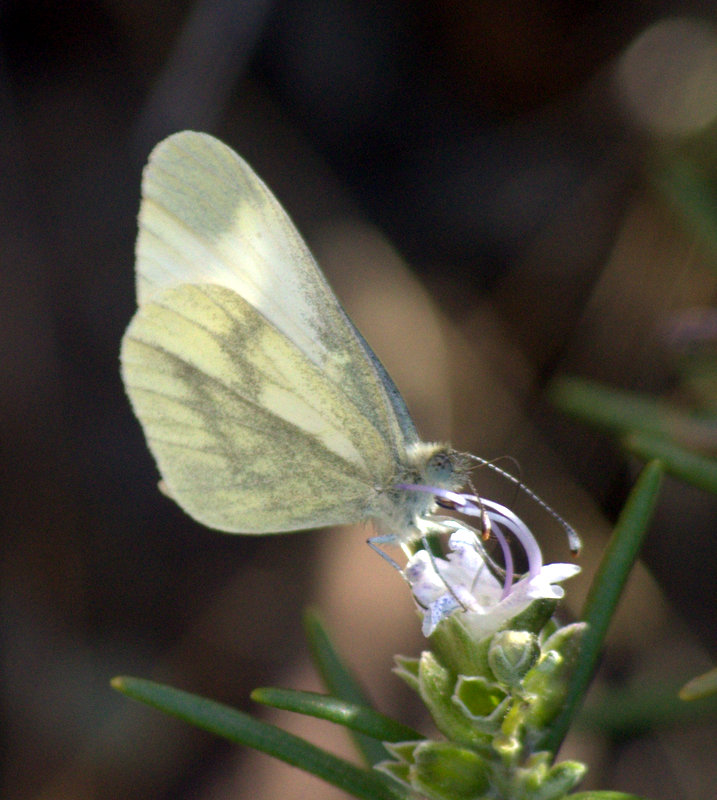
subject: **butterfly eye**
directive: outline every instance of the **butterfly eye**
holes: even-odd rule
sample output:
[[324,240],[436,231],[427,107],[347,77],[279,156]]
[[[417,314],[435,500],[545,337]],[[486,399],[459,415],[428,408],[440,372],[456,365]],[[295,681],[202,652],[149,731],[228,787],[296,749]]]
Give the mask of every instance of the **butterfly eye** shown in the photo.
[[452,484],[456,470],[456,466],[453,458],[450,452],[444,451],[440,451],[431,456],[426,464],[425,473],[426,482],[430,485],[447,486]]

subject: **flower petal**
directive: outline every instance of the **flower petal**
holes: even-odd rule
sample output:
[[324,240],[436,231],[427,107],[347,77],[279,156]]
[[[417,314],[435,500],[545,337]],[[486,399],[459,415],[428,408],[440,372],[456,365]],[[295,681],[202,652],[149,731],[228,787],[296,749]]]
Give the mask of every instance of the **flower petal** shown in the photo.
[[[490,635],[523,611],[536,599],[561,599],[565,591],[557,584],[579,573],[578,565],[562,563],[543,565],[539,547],[532,534],[524,523],[509,510],[489,501],[482,501],[492,522],[506,524],[521,542],[529,557],[529,572],[515,583],[501,584],[486,564],[481,543],[473,530],[458,523],[449,539],[450,551],[445,559],[421,550],[412,556],[404,570],[404,575],[411,587],[415,599],[423,614],[423,634],[429,637],[441,622],[454,614],[460,614],[462,624],[478,639]],[[470,495],[465,503],[470,505]]]

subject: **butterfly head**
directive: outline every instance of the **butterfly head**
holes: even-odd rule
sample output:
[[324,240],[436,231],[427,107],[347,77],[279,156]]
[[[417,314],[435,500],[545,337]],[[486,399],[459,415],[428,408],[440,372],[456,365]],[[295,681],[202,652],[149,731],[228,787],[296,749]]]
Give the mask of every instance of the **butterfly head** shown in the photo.
[[467,481],[470,465],[466,460],[464,456],[443,443],[428,443],[418,442],[407,449],[406,473],[401,483],[414,483],[454,491],[463,487]]
[[445,489],[459,489],[464,485],[467,475],[466,465],[460,454],[442,445],[428,445],[435,450],[429,451],[428,456],[420,471],[420,482],[430,486],[435,486]]

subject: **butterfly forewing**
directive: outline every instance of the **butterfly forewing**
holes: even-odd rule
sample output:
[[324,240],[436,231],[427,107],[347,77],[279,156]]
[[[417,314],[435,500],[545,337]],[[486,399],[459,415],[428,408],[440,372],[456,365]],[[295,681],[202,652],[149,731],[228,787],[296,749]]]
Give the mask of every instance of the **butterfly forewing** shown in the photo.
[[139,306],[170,287],[185,283],[215,283],[233,290],[258,311],[266,321],[294,343],[303,355],[323,371],[325,379],[344,389],[397,454],[404,450],[407,426],[396,418],[396,404],[387,394],[372,357],[368,355],[298,232],[276,199],[249,166],[227,146],[206,134],[184,132],[171,136],[155,148],[143,176],[143,198],[139,216],[140,230],[137,245],[137,290]]

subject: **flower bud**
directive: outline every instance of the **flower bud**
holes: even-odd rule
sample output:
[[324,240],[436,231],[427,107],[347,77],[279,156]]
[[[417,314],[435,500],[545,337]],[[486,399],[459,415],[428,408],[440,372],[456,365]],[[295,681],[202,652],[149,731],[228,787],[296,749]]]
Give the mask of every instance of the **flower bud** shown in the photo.
[[433,653],[426,651],[421,655],[419,674],[419,692],[437,727],[449,740],[463,745],[478,746],[486,743],[487,737],[464,712],[454,699],[457,680],[457,676],[439,662]]
[[421,743],[414,752],[415,763],[411,771],[412,785],[421,793],[435,800],[467,800],[483,796],[489,787],[489,770],[483,758],[473,750],[462,748],[447,742],[434,742]]
[[541,650],[537,637],[528,631],[520,631],[508,630],[497,633],[492,639],[488,653],[488,662],[497,682],[512,687],[518,686],[529,670],[534,666],[541,654]]
[[539,740],[563,707],[568,690],[570,680],[578,658],[583,638],[587,628],[586,624],[581,622],[568,625],[558,630],[543,643],[543,657],[525,677],[522,688],[533,697],[525,718],[527,736],[530,741]]
[[565,761],[551,766],[551,754],[546,752],[539,752],[532,755],[523,766],[516,771],[510,793],[533,800],[561,800],[581,781],[585,774],[586,768],[583,764],[573,761]]

